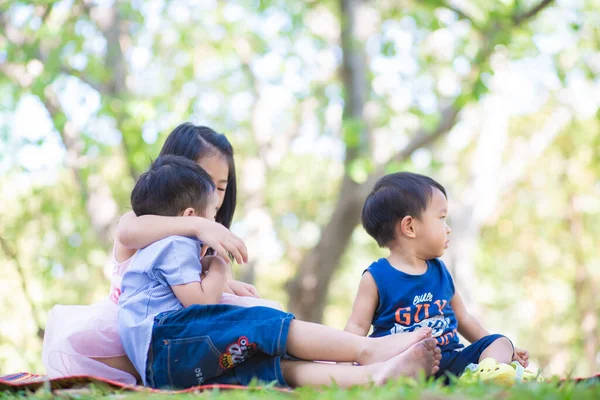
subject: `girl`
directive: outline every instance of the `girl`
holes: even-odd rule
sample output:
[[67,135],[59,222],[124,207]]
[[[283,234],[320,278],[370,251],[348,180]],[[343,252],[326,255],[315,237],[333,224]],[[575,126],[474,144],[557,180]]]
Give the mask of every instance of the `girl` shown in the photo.
[[[162,148],[160,155],[180,155],[195,161],[208,172],[216,185],[219,198],[219,209],[214,221],[198,217],[175,217],[145,216],[138,218],[130,211],[122,217],[119,223],[113,253],[114,266],[111,278],[111,291],[109,297],[89,306],[57,305],[51,309],[44,339],[42,359],[49,378],[78,375],[95,375],[127,384],[135,384],[140,378],[122,348],[117,331],[117,304],[121,291],[121,280],[136,250],[171,235],[194,236],[204,243],[203,254],[209,249],[226,260],[229,253],[239,263],[247,262],[247,251],[243,242],[229,231],[236,205],[236,180],[232,146],[223,134],[219,134],[207,127],[195,126],[189,122],[179,126],[170,134]],[[260,299],[254,286],[229,279],[221,303],[246,306],[263,305],[279,308],[275,303]]]

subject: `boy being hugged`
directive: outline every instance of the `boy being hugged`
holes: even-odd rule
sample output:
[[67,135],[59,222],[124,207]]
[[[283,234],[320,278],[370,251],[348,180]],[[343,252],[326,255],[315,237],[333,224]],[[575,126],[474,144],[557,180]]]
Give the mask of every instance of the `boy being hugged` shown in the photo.
[[[373,324],[373,337],[409,332],[421,327],[430,327],[435,338],[442,351],[442,357],[436,377],[451,374],[459,376],[470,363],[477,363],[486,358],[494,358],[497,362],[508,364],[514,359],[527,368],[529,355],[526,350],[515,348],[510,340],[503,335],[491,334],[467,311],[448,270],[440,259],[449,243],[448,236],[451,230],[446,221],[448,206],[446,192],[443,186],[429,177],[412,173],[404,172],[387,175],[379,180],[365,202],[362,212],[362,223],[367,233],[375,239],[380,247],[387,247],[390,252],[389,256],[373,262],[363,274],[350,318],[344,330],[365,337]],[[466,347],[460,343],[457,332],[472,344]]]
[[[156,377],[152,368],[146,368],[147,360],[151,365],[153,358],[162,358],[168,355],[162,353],[160,343],[152,343],[160,323],[155,324],[155,317],[161,313],[178,310],[193,304],[218,304],[223,293],[229,266],[219,256],[202,256],[202,244],[198,239],[179,236],[169,236],[138,251],[122,280],[122,293],[119,299],[118,329],[120,338],[127,355],[132,362],[144,383],[153,386],[156,381],[162,386],[167,386],[163,370]],[[208,174],[191,160],[176,156],[163,156],[154,161],[149,171],[141,175],[131,194],[131,204],[136,215],[197,216],[214,220],[217,210],[218,200],[214,184]],[[175,345],[173,359],[162,360],[166,362],[176,362],[185,354],[177,354]],[[197,383],[202,383],[202,372],[198,372]],[[210,338],[205,337],[206,345],[210,345]]]

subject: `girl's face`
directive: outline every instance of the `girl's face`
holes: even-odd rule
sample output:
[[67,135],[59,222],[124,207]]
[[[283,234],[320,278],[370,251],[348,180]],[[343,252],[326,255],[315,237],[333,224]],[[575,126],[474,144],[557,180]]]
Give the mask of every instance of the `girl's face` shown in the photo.
[[217,152],[213,153],[210,153],[197,160],[197,164],[205,170],[211,177],[216,187],[215,193],[217,194],[218,200],[218,209],[222,206],[228,183],[229,168],[227,160],[222,154]]

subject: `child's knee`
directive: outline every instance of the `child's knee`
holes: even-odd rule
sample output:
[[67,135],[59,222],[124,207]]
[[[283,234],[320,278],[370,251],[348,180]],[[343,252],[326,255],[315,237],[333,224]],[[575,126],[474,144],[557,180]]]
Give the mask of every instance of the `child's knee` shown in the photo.
[[499,347],[506,348],[506,350],[511,352],[512,353],[514,349],[512,342],[506,337],[502,336],[494,340],[491,344],[492,345]]

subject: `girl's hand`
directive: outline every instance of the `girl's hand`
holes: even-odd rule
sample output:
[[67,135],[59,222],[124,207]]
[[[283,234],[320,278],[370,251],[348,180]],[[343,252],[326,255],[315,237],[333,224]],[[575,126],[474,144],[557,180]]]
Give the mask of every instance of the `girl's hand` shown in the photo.
[[528,367],[529,363],[529,353],[527,350],[520,348],[515,347],[514,351],[513,360],[519,362],[524,368]]
[[253,285],[243,282],[235,280],[228,280],[226,284],[227,287],[232,290],[235,295],[239,296],[243,296],[261,298],[257,290]]
[[224,287],[224,293],[232,294],[233,295],[235,294],[228,285],[227,282]]
[[229,260],[230,253],[239,265],[247,262],[248,258],[246,246],[242,240],[232,233],[224,226],[219,223],[204,218],[196,217],[195,226],[195,236],[207,246],[215,250],[216,254],[226,261]]

